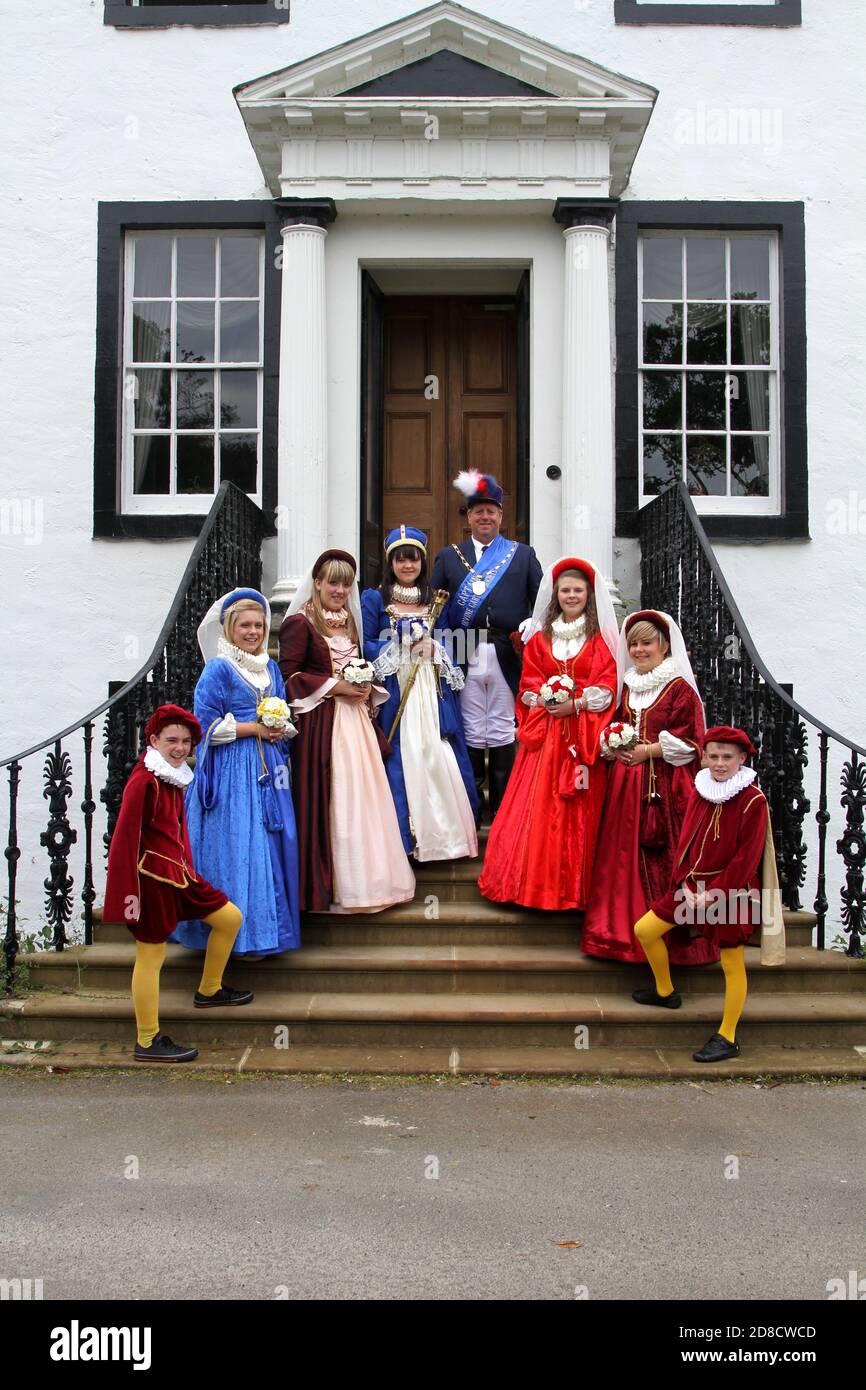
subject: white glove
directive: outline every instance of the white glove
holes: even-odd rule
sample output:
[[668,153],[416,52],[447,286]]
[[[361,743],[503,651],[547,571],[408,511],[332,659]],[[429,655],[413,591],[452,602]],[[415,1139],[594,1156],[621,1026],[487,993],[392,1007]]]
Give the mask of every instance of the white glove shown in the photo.
[[528,640],[527,635],[527,631],[532,622],[532,618],[528,617],[521,622],[518,626],[518,630],[522,638],[524,643]]

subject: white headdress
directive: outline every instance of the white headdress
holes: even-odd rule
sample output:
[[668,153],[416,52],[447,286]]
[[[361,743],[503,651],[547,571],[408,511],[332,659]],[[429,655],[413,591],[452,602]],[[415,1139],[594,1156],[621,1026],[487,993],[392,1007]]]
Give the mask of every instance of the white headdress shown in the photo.
[[703,705],[683,636],[679,627],[670,615],[660,610],[651,610],[647,609],[630,614],[625,619],[620,634],[616,653],[618,682],[617,693],[617,703],[621,699],[625,673],[633,666],[628,653],[628,629],[639,619],[644,619],[659,625],[660,618],[668,630],[670,646],[669,656],[676,662],[678,672],[689,684]]
[[226,609],[234,603],[243,599],[253,600],[262,607],[265,620],[265,629],[263,641],[263,651],[267,653],[271,622],[271,612],[269,603],[262,593],[251,588],[239,587],[217,599],[211,606],[200,625],[197,632],[199,647],[206,661],[220,656],[218,645],[220,639],[226,637],[223,628],[223,617]]
[[564,557],[550,566],[545,573],[540,584],[530,624],[523,634],[524,643],[537,632],[543,629],[545,617],[553,596],[555,577],[566,570],[574,569],[591,580],[594,592],[600,632],[613,656],[617,654],[618,627],[612,600],[605,579],[591,562],[575,557]]
[[[327,551],[315,561],[313,565],[300,581],[298,588],[286,612],[286,617],[299,613],[303,613],[306,605],[312,598],[314,590],[314,579],[319,570],[323,567],[325,560],[330,558],[343,559],[354,566],[356,562],[344,551]],[[357,570],[355,570],[355,577],[350,589],[346,605],[354,623],[360,648],[363,648],[363,621],[361,611],[359,589],[357,579]]]

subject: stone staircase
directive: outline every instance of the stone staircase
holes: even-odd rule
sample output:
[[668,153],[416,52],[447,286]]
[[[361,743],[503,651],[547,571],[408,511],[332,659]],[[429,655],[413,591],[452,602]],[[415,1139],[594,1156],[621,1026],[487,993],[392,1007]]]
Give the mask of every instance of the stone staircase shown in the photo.
[[[195,1011],[191,999],[200,974],[201,955],[170,945],[162,977],[160,1024],[174,1039],[200,1047],[195,1068],[306,1073],[485,1074],[643,1077],[797,1075],[866,1075],[866,963],[810,947],[812,914],[788,913],[788,959],[784,968],[759,969],[757,948],[748,948],[750,994],[739,1035],[744,1054],[737,1061],[708,1068],[692,1062],[690,1053],[717,1029],[723,978],[714,966],[676,971],[685,1006],[676,1013],[654,1012],[633,1004],[630,991],[648,979],[648,970],[583,957],[576,914],[548,914],[487,903],[477,892],[478,861],[418,866],[416,900],[374,916],[306,917],[301,950],[282,957],[231,965],[226,980],[255,990],[255,1002],[242,1009]],[[24,998],[0,1003],[0,1064],[115,1067],[130,1066],[134,1034],[129,988],[134,946],[124,926],[98,923],[94,945],[24,957],[35,990]]]

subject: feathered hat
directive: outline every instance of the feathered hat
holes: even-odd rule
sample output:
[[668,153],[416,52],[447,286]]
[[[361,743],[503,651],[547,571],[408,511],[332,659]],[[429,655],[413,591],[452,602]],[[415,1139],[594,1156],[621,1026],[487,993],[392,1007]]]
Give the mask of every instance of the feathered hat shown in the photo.
[[467,510],[473,506],[484,503],[492,503],[502,509],[503,490],[493,475],[482,474],[475,470],[461,471],[454,480],[453,484],[465,497]]

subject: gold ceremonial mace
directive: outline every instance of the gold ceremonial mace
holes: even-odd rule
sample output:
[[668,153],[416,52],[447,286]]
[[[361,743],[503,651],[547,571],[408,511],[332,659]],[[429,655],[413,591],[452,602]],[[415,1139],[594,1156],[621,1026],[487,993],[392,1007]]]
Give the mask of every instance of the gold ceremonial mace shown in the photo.
[[[423,658],[419,656],[412,667],[406,682],[397,711],[388,735],[388,742],[392,740],[415,680]],[[450,593],[445,590],[438,590],[426,620],[429,624],[429,633],[433,631],[436,621],[450,598]]]

